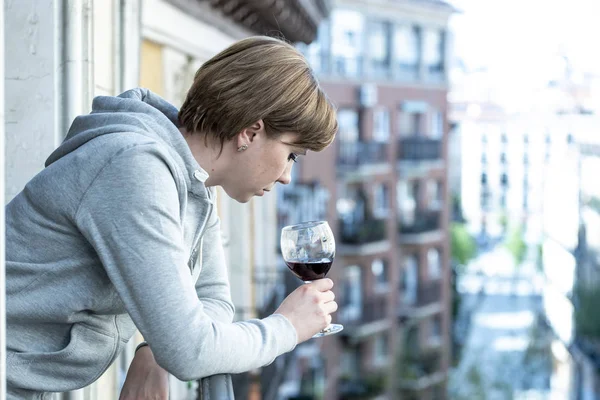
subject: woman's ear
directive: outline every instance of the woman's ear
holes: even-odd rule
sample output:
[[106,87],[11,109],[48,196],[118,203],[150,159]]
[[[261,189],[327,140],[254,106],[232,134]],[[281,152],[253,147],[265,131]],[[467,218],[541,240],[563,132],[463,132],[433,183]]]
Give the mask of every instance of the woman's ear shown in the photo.
[[254,123],[248,128],[250,135],[250,141],[254,140],[254,139],[257,135],[260,136],[266,135],[266,132],[264,123],[265,122],[261,119]]
[[248,147],[255,139],[257,136],[262,136],[266,135],[263,119],[257,121],[250,126],[246,128],[239,132],[235,139],[235,144],[238,149],[244,146]]

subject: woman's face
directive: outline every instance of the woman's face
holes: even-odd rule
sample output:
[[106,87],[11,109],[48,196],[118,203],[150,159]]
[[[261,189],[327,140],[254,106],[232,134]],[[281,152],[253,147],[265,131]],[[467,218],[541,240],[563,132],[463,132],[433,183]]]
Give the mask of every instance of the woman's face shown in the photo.
[[249,133],[235,143],[237,147],[245,143],[248,147],[244,150],[239,152],[233,157],[229,175],[225,179],[222,186],[229,196],[242,203],[248,202],[253,196],[263,196],[265,192],[272,190],[276,183],[289,184],[291,180],[291,170],[297,157],[306,154],[306,150],[298,147],[293,144],[297,138],[297,134],[291,133],[285,133],[274,139],[268,137],[263,128]]

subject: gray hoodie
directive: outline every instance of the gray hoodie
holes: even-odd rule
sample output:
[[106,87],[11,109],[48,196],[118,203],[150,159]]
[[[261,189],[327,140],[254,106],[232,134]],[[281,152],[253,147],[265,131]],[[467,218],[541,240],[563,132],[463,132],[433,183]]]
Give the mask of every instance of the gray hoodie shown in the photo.
[[220,235],[220,224],[214,204],[215,192],[204,185],[208,175],[197,163],[177,126],[177,109],[146,89],[134,89],[115,97],[96,97],[92,113],[75,119],[64,142],[47,160],[46,165],[6,207],[7,375],[9,389],[37,392],[65,391],[83,387],[93,382],[110,366],[137,328],[149,344],[159,365],[181,380],[191,380],[224,373],[239,373],[269,364],[278,356],[293,349],[297,342],[296,330],[284,316],[273,315],[262,320],[232,323],[233,309]]

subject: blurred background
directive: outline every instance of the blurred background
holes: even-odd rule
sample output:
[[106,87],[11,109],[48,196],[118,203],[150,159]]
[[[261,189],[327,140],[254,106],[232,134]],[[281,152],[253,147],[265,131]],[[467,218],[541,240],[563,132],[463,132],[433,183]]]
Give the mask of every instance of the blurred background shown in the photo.
[[[600,185],[595,174],[600,172],[600,52],[600,2],[596,0],[47,0],[5,0],[0,15],[0,52],[5,62],[0,68],[0,131],[5,135],[0,190],[8,203],[39,170],[53,149],[62,141],[74,116],[89,112],[94,95],[115,95],[136,85],[148,88],[180,106],[199,65],[235,41],[258,33],[284,37],[305,55],[338,111],[340,130],[334,144],[321,153],[310,154],[294,167],[292,184],[242,206],[220,192],[218,204],[237,320],[271,315],[286,295],[301,283],[287,270],[278,250],[281,227],[306,220],[327,220],[335,233],[338,253],[331,274],[340,307],[333,320],[346,326],[341,334],[306,342],[265,368],[234,376],[236,398],[257,400],[404,399],[557,399],[600,400],[600,274]],[[139,337],[135,338],[117,361],[94,385],[62,396],[66,399],[117,399]],[[171,380],[171,399],[197,399],[197,383]]]

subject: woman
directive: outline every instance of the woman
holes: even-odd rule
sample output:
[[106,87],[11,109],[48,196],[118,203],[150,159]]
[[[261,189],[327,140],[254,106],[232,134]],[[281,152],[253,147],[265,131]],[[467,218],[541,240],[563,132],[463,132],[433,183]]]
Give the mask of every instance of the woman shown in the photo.
[[328,325],[337,306],[328,278],[305,285],[289,295],[272,317],[232,324],[233,312],[217,214],[214,208],[215,187],[220,185],[231,198],[243,203],[272,189],[276,183],[288,184],[293,162],[308,150],[320,151],[333,141],[337,127],[335,113],[303,57],[292,46],[273,38],[255,37],[237,42],[207,62],[198,71],[181,111],[146,89],[134,89],[116,97],[96,97],[91,113],[75,119],[63,144],[47,159],[46,166],[6,207],[7,287],[7,379],[10,398],[43,398],[50,392],[73,390],[91,384],[108,368],[138,328],[148,343],[138,348],[123,389],[122,398],[167,398],[167,372],[184,381],[214,376],[202,386],[207,398],[232,398],[229,379],[216,374],[239,373],[266,365]]

